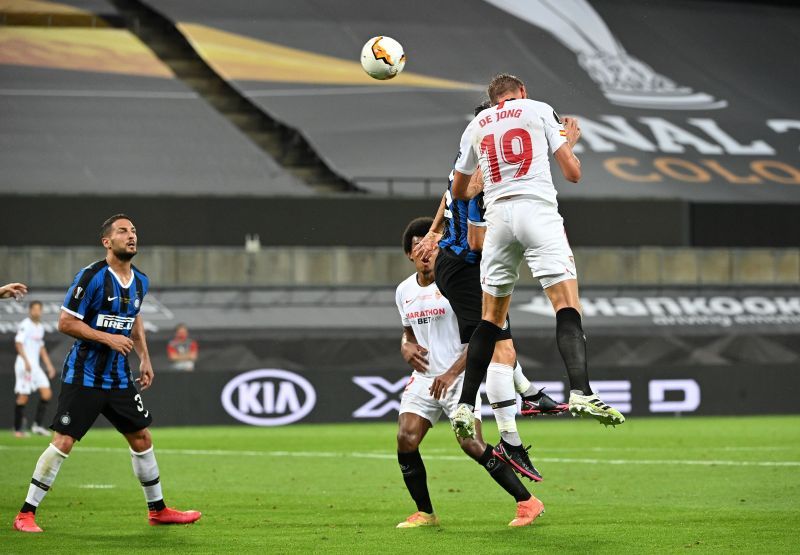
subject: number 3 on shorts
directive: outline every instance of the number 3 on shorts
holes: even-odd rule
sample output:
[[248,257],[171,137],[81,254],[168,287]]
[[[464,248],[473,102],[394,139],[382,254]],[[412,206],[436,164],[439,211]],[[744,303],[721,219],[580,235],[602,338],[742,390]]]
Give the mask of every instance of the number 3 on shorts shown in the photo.
[[145,413],[145,417],[147,415],[144,408],[142,399],[140,394],[135,394],[134,399],[136,403],[136,407],[139,412]]

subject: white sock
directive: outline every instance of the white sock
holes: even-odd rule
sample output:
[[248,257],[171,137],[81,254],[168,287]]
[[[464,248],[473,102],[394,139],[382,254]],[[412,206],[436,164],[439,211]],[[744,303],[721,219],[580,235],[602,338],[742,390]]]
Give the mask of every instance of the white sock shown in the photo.
[[520,437],[517,431],[516,420],[517,407],[516,402],[516,394],[514,378],[515,370],[510,366],[498,363],[491,363],[487,369],[486,388],[487,397],[492,405],[494,415],[502,439],[511,445],[518,446],[522,444]]
[[61,465],[68,455],[63,453],[50,443],[37,462],[25,502],[37,508],[54,482]]
[[156,502],[163,501],[163,497],[158,466],[154,453],[153,446],[145,451],[141,452],[136,452],[131,449],[131,455],[134,473],[141,483],[148,506],[148,508],[153,509]]
[[517,360],[514,370],[514,385],[517,392],[524,397],[531,396],[538,392],[538,389],[527,378],[524,374],[521,366]]

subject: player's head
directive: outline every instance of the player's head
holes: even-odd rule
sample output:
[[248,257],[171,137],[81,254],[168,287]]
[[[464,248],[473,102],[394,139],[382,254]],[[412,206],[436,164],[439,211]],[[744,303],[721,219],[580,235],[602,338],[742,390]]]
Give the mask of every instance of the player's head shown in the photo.
[[527,94],[524,82],[519,78],[513,75],[505,73],[502,73],[495,76],[490,83],[487,91],[491,105],[495,105],[505,100],[527,98]]
[[476,116],[481,112],[486,109],[491,107],[492,105],[490,101],[486,100],[474,108],[474,115]]
[[407,226],[403,235],[403,248],[406,255],[414,264],[418,273],[427,274],[428,279],[432,276],[435,254],[425,261],[420,257],[414,256],[413,250],[416,245],[428,232],[433,222],[432,218],[428,217],[422,217],[412,220]]
[[41,317],[43,305],[41,301],[34,300],[29,303],[29,317],[34,321],[39,321]]
[[104,247],[120,260],[125,261],[131,260],[137,254],[137,241],[138,241],[136,229],[130,218],[124,214],[117,214],[107,219],[101,226],[101,241]]

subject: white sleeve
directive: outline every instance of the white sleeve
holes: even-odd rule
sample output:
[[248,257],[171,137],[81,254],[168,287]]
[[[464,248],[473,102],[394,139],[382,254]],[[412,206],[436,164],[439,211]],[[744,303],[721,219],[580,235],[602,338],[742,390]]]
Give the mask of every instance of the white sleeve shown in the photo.
[[567,142],[566,135],[562,121],[556,112],[549,105],[545,105],[543,112],[540,116],[543,124],[543,127],[547,141],[550,147],[551,152],[555,153],[563,144]]
[[20,343],[24,344],[27,332],[27,321],[25,320],[20,323],[17,332],[15,336],[15,343]]
[[400,315],[403,327],[410,327],[411,325],[410,321],[407,318],[403,309],[403,305],[401,293],[401,289],[399,286],[396,291],[396,305]]
[[467,175],[471,175],[476,171],[478,164],[478,153],[476,153],[472,143],[473,129],[472,122],[467,127],[462,135],[460,143],[459,156],[455,164],[455,169],[461,173]]

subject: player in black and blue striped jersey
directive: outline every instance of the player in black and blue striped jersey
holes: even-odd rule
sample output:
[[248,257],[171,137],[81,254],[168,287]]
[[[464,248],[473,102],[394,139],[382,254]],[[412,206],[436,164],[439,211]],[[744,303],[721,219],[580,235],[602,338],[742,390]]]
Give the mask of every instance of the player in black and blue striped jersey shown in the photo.
[[[455,199],[451,193],[453,176],[451,172],[448,186],[428,235],[419,243],[415,252],[420,254],[438,244],[439,250],[434,269],[437,287],[448,300],[456,314],[462,343],[468,343],[482,316],[482,292],[480,284],[480,269],[481,251],[486,228],[482,192],[468,201]],[[486,391],[502,437],[495,449],[497,455],[517,470],[520,474],[533,480],[541,479],[523,447],[516,425],[516,392],[522,396],[522,415],[559,414],[568,409],[566,404],[556,402],[542,391],[535,388],[525,376],[517,360],[509,322],[498,337],[493,357],[486,376]],[[487,108],[485,103],[475,109],[476,114]],[[477,171],[472,178],[479,180],[481,175]]]
[[[149,430],[152,417],[146,409],[136,383],[144,390],[152,384],[154,375],[148,352],[143,321],[140,312],[149,284],[147,276],[132,265],[131,261],[137,252],[138,239],[136,229],[128,216],[119,213],[105,221],[101,229],[101,241],[107,252],[106,258],[87,266],[78,273],[67,293],[58,324],[59,331],[76,339],[64,363],[58,406],[51,428],[54,432],[52,441],[37,462],[25,502],[14,522],[14,529],[25,532],[42,532],[35,520],[36,509],[52,485],[63,462],[69,455],[76,441],[80,441],[101,413],[126,439],[130,447],[133,469],[143,488],[148,507],[149,524],[186,524],[198,520],[202,514],[197,511],[179,511],[166,507],[161,490],[160,477]],[[127,357],[134,349],[140,361],[139,378],[133,379]]]

